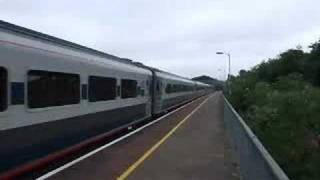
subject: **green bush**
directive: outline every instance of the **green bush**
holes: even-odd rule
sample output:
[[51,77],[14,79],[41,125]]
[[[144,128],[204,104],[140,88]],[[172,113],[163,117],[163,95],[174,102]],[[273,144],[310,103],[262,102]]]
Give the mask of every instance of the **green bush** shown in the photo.
[[[239,76],[231,78],[231,89],[232,93],[229,97],[231,102],[262,142],[278,163],[283,168],[290,178],[300,180],[316,180],[320,179],[320,87],[320,59],[319,42],[314,44],[310,53],[305,53],[300,50],[289,50],[281,55],[276,59],[261,63],[249,71],[241,71]],[[305,67],[313,67],[308,69]]]

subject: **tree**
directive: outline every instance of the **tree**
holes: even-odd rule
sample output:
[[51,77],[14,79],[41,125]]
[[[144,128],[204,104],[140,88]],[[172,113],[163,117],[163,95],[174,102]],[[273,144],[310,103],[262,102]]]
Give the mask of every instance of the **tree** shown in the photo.
[[320,115],[320,40],[310,46],[311,50],[310,53],[303,52],[301,48],[290,49],[282,53],[276,58],[265,61],[257,65],[248,71],[240,70],[238,77],[231,77],[231,85],[232,93],[228,98],[233,105],[256,134],[272,155],[289,176],[293,179],[302,180],[313,180],[320,179],[320,123],[319,119]]

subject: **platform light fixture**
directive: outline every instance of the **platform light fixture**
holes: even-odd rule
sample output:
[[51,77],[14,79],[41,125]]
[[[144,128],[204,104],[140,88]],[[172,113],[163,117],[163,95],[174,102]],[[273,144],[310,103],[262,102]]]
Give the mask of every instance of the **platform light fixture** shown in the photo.
[[219,51],[215,53],[218,55],[223,55],[223,54],[228,56],[228,78],[227,78],[229,93],[231,95],[230,83],[231,69],[231,57],[230,53],[228,53]]

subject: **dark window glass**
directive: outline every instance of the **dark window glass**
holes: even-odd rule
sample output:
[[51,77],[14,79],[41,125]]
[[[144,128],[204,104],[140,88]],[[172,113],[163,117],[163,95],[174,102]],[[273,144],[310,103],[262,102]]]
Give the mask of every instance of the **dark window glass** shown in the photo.
[[166,89],[166,93],[174,93],[185,92],[192,91],[193,89],[193,87],[191,86],[186,85],[172,84],[167,84]]
[[166,92],[167,94],[171,93],[172,89],[171,85],[172,86],[171,84],[167,84],[166,88]]
[[76,104],[80,102],[80,79],[79,75],[75,74],[63,73],[43,71],[33,70],[28,72],[28,106],[31,108],[40,108],[54,106],[59,106],[72,104]]
[[160,92],[160,81],[157,81],[156,88],[157,92]]
[[137,81],[134,80],[124,79],[122,80],[121,81],[121,97],[124,98],[132,98],[137,96]]
[[121,90],[120,86],[117,86],[117,96],[120,96],[121,91],[119,90]]
[[7,75],[8,77],[6,69],[2,67],[0,67],[0,111],[5,111],[7,108]]
[[116,98],[116,79],[114,78],[100,77],[94,76],[90,76],[89,79],[89,101],[91,102],[102,101],[111,100]]
[[87,99],[87,95],[88,85],[86,84],[82,84],[82,99]]
[[175,92],[179,92],[179,85],[175,84],[173,86],[173,91],[171,92],[177,93]]
[[14,105],[22,105],[24,104],[25,96],[24,98],[25,92],[25,83],[23,82],[11,82],[11,104]]
[[140,95],[141,95],[141,89],[142,91],[141,87],[138,86],[137,89],[137,94]]

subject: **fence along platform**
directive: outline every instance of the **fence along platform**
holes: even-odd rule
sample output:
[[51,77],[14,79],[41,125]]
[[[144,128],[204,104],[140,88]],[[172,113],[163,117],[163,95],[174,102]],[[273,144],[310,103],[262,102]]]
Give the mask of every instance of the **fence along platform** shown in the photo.
[[240,172],[242,179],[247,180],[290,180],[264,147],[262,144],[252,131],[243,120],[240,116],[233,108],[226,98],[224,98],[224,120],[226,128],[230,135],[231,140],[231,144],[233,147],[235,159],[236,157],[238,161],[240,168]]

